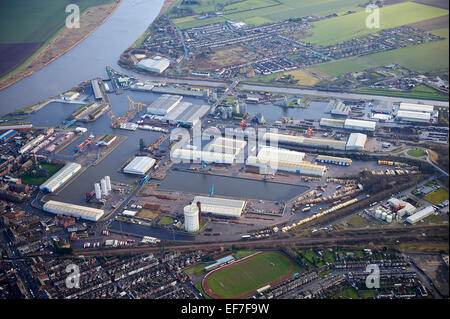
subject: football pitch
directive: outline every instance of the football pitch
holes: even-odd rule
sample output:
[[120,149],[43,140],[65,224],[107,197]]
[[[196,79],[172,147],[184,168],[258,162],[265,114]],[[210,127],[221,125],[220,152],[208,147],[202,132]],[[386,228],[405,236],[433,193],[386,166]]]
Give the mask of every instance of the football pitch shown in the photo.
[[215,298],[244,298],[253,294],[256,290],[260,288],[289,276],[294,272],[294,264],[285,256],[279,253],[273,252],[263,252],[243,260],[237,262],[210,273],[204,278],[203,287],[207,294]]

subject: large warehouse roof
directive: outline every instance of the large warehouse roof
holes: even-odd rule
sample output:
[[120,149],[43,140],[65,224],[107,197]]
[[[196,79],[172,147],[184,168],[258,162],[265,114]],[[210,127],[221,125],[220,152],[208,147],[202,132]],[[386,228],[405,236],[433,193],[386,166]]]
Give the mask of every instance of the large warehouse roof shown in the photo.
[[238,218],[240,217],[244,209],[245,205],[245,201],[241,200],[235,200],[224,198],[210,197],[200,196],[196,196],[192,202],[193,205],[196,205],[197,201],[201,203],[201,209],[202,213],[210,213],[216,215],[227,217],[231,217]]
[[430,113],[420,112],[407,111],[399,110],[397,114],[397,119],[401,120],[414,121],[429,121],[431,117]]
[[305,162],[295,162],[283,161],[279,160],[279,161],[275,163],[265,162],[259,161],[258,157],[252,156],[248,156],[246,165],[252,166],[259,167],[264,169],[263,173],[273,173],[272,169],[273,170],[281,170],[303,174],[308,175],[323,176],[326,171],[326,166],[312,164]]
[[155,163],[155,159],[145,156],[136,156],[123,170],[125,173],[141,175],[145,175],[145,174]]
[[156,58],[154,59],[144,59],[140,61],[137,65],[137,69],[138,68],[152,72],[161,73],[169,67],[170,63],[170,61],[166,59],[160,58]]
[[420,112],[424,112],[433,113],[434,111],[434,106],[432,105],[417,104],[407,103],[402,102],[401,104],[400,102],[400,106],[399,110],[408,111]]
[[347,150],[364,150],[365,145],[367,141],[367,135],[359,133],[351,133],[348,139],[346,147]]
[[188,102],[181,103],[168,113],[164,118],[167,121],[174,123],[181,122],[185,124],[194,125],[206,114],[207,114],[210,108],[208,105],[194,105]]
[[147,112],[153,114],[161,115],[165,115],[178,105],[182,99],[182,96],[176,95],[163,94],[147,108]]
[[344,124],[344,128],[349,129],[356,129],[363,130],[374,131],[376,127],[376,122],[372,121],[368,121],[351,119],[346,119]]
[[59,214],[93,221],[97,221],[103,216],[104,212],[103,210],[84,206],[75,205],[67,203],[50,200],[44,204],[43,209],[48,212],[55,214]]
[[216,138],[207,145],[204,150],[213,152],[217,152],[229,154],[234,154],[235,156],[241,152],[245,147],[248,143],[244,140],[220,137],[219,137],[217,138]]
[[259,161],[263,163],[275,163],[279,161],[283,162],[300,163],[302,162],[305,155],[305,153],[276,148],[270,147],[262,147],[257,156]]
[[81,165],[77,163],[68,163],[50,178],[47,181],[40,185],[40,190],[45,190],[49,192],[53,192],[58,188],[72,176],[76,174],[76,172],[80,170],[81,169]]
[[270,141],[271,138],[274,141],[278,141],[279,144],[285,144],[307,146],[312,147],[340,149],[345,150],[346,141],[328,139],[314,138],[308,138],[301,136],[295,136],[282,134],[270,133],[265,133],[263,137],[264,141]]
[[180,159],[197,162],[199,163],[203,161],[207,162],[231,164],[234,162],[235,156],[234,154],[229,154],[217,152],[202,151],[187,149],[178,148],[173,151],[171,155],[172,158]]
[[429,206],[412,215],[405,220],[411,224],[417,223],[416,222],[429,216],[435,212],[434,208],[431,206]]

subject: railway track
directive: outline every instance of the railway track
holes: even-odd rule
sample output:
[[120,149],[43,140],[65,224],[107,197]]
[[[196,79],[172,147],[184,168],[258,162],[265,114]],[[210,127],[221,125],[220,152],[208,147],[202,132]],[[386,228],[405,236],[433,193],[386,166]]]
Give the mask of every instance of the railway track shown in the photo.
[[[319,246],[324,247],[365,243],[369,242],[378,243],[389,243],[396,239],[400,242],[421,240],[424,242],[448,242],[449,232],[447,226],[422,226],[410,228],[374,229],[360,230],[351,230],[329,234],[325,234],[325,236],[297,237],[279,237],[271,239],[243,241],[193,243],[188,243],[169,245],[164,246],[166,251],[189,251],[201,249],[208,249],[221,247],[228,248],[233,246],[243,249],[272,247],[273,248],[295,246],[312,247]],[[129,254],[135,254],[159,251],[163,248],[159,246],[151,247],[132,247],[112,249],[80,250],[75,250],[73,255],[78,256],[99,256]]]

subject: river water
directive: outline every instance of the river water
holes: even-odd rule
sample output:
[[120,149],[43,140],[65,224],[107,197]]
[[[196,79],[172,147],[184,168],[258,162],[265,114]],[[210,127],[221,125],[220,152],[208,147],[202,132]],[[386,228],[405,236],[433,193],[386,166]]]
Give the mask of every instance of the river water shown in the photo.
[[164,0],[123,0],[112,16],[86,39],[67,53],[30,76],[5,89],[0,91],[0,114],[8,113],[22,107],[30,105],[47,98],[55,96],[73,87],[82,82],[95,77],[107,77],[105,68],[108,64],[119,70],[117,63],[121,53],[126,49],[142,34],[155,18],[162,7]]

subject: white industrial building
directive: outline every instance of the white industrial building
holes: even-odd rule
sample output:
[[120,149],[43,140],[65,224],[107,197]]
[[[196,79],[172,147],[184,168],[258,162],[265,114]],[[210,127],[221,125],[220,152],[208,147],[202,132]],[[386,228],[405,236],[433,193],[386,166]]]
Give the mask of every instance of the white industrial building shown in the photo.
[[267,142],[271,140],[280,144],[311,147],[345,150],[346,142],[344,141],[328,139],[314,138],[309,138],[302,136],[295,136],[282,134],[272,133],[264,133],[263,139]]
[[221,217],[238,218],[240,217],[244,210],[246,202],[242,200],[235,200],[223,198],[211,197],[200,196],[196,196],[192,202],[192,205],[196,205],[197,202],[200,202],[201,206],[201,214],[209,214],[216,215]]
[[186,124],[191,126],[195,126],[201,118],[207,114],[210,108],[210,105],[194,105],[188,102],[181,102],[178,106],[171,110],[168,114],[164,116],[164,120],[172,124]]
[[67,164],[40,186],[41,190],[49,192],[53,192],[59,188],[62,184],[68,180],[74,175],[81,169],[81,165],[77,163],[67,163]]
[[420,112],[433,113],[434,111],[434,107],[433,105],[415,104],[411,103],[407,103],[401,102],[400,105],[399,110],[406,111]]
[[218,137],[205,146],[204,151],[216,152],[221,153],[232,154],[236,157],[244,150],[247,144],[246,140],[240,139]]
[[99,85],[98,80],[92,80],[91,83],[94,94],[95,99],[98,100],[102,99],[102,93]]
[[59,215],[72,216],[70,217],[78,218],[91,221],[98,221],[104,214],[104,210],[83,206],[75,205],[67,203],[50,200],[43,205],[43,210],[47,212]]
[[166,115],[172,110],[181,102],[182,98],[183,97],[179,95],[175,95],[163,94],[147,108],[147,112],[153,114],[165,116]]
[[336,115],[343,115],[348,116],[351,110],[351,107],[345,104],[341,101],[336,101],[330,111],[331,114]]
[[353,119],[346,119],[344,123],[344,128],[347,129],[357,130],[366,131],[375,131],[376,127],[376,122],[372,121],[359,120]]
[[407,111],[403,110],[399,110],[397,113],[397,120],[401,121],[416,122],[429,122],[431,118],[431,113],[421,112]]
[[212,163],[233,164],[235,158],[235,154],[230,154],[217,152],[203,151],[192,149],[179,148],[174,150],[171,154],[171,159],[178,159],[185,163],[192,161],[196,163],[200,163],[203,161],[207,163]]
[[303,161],[305,153],[269,147],[263,147],[259,152],[257,156],[248,156],[246,164],[247,165],[261,168],[260,172],[264,174],[269,173],[273,173],[280,170],[298,173],[308,175],[323,176],[326,170],[326,166],[311,164]]
[[170,65],[170,61],[164,58],[158,57],[156,57],[152,59],[144,59],[137,63],[137,68],[143,70],[151,72],[160,73],[164,72],[169,66]]
[[140,175],[145,175],[146,172],[151,168],[152,168],[156,161],[152,158],[145,156],[136,156],[123,170],[124,174],[125,173]]
[[199,230],[199,210],[197,205],[196,204],[192,204],[184,207],[184,219],[185,231],[190,232],[195,232]]
[[365,145],[367,141],[367,135],[359,133],[351,133],[348,138],[346,146],[346,150],[363,150],[365,149]]
[[411,224],[413,224],[431,215],[436,212],[432,206],[429,206],[412,215],[407,218],[406,221]]

